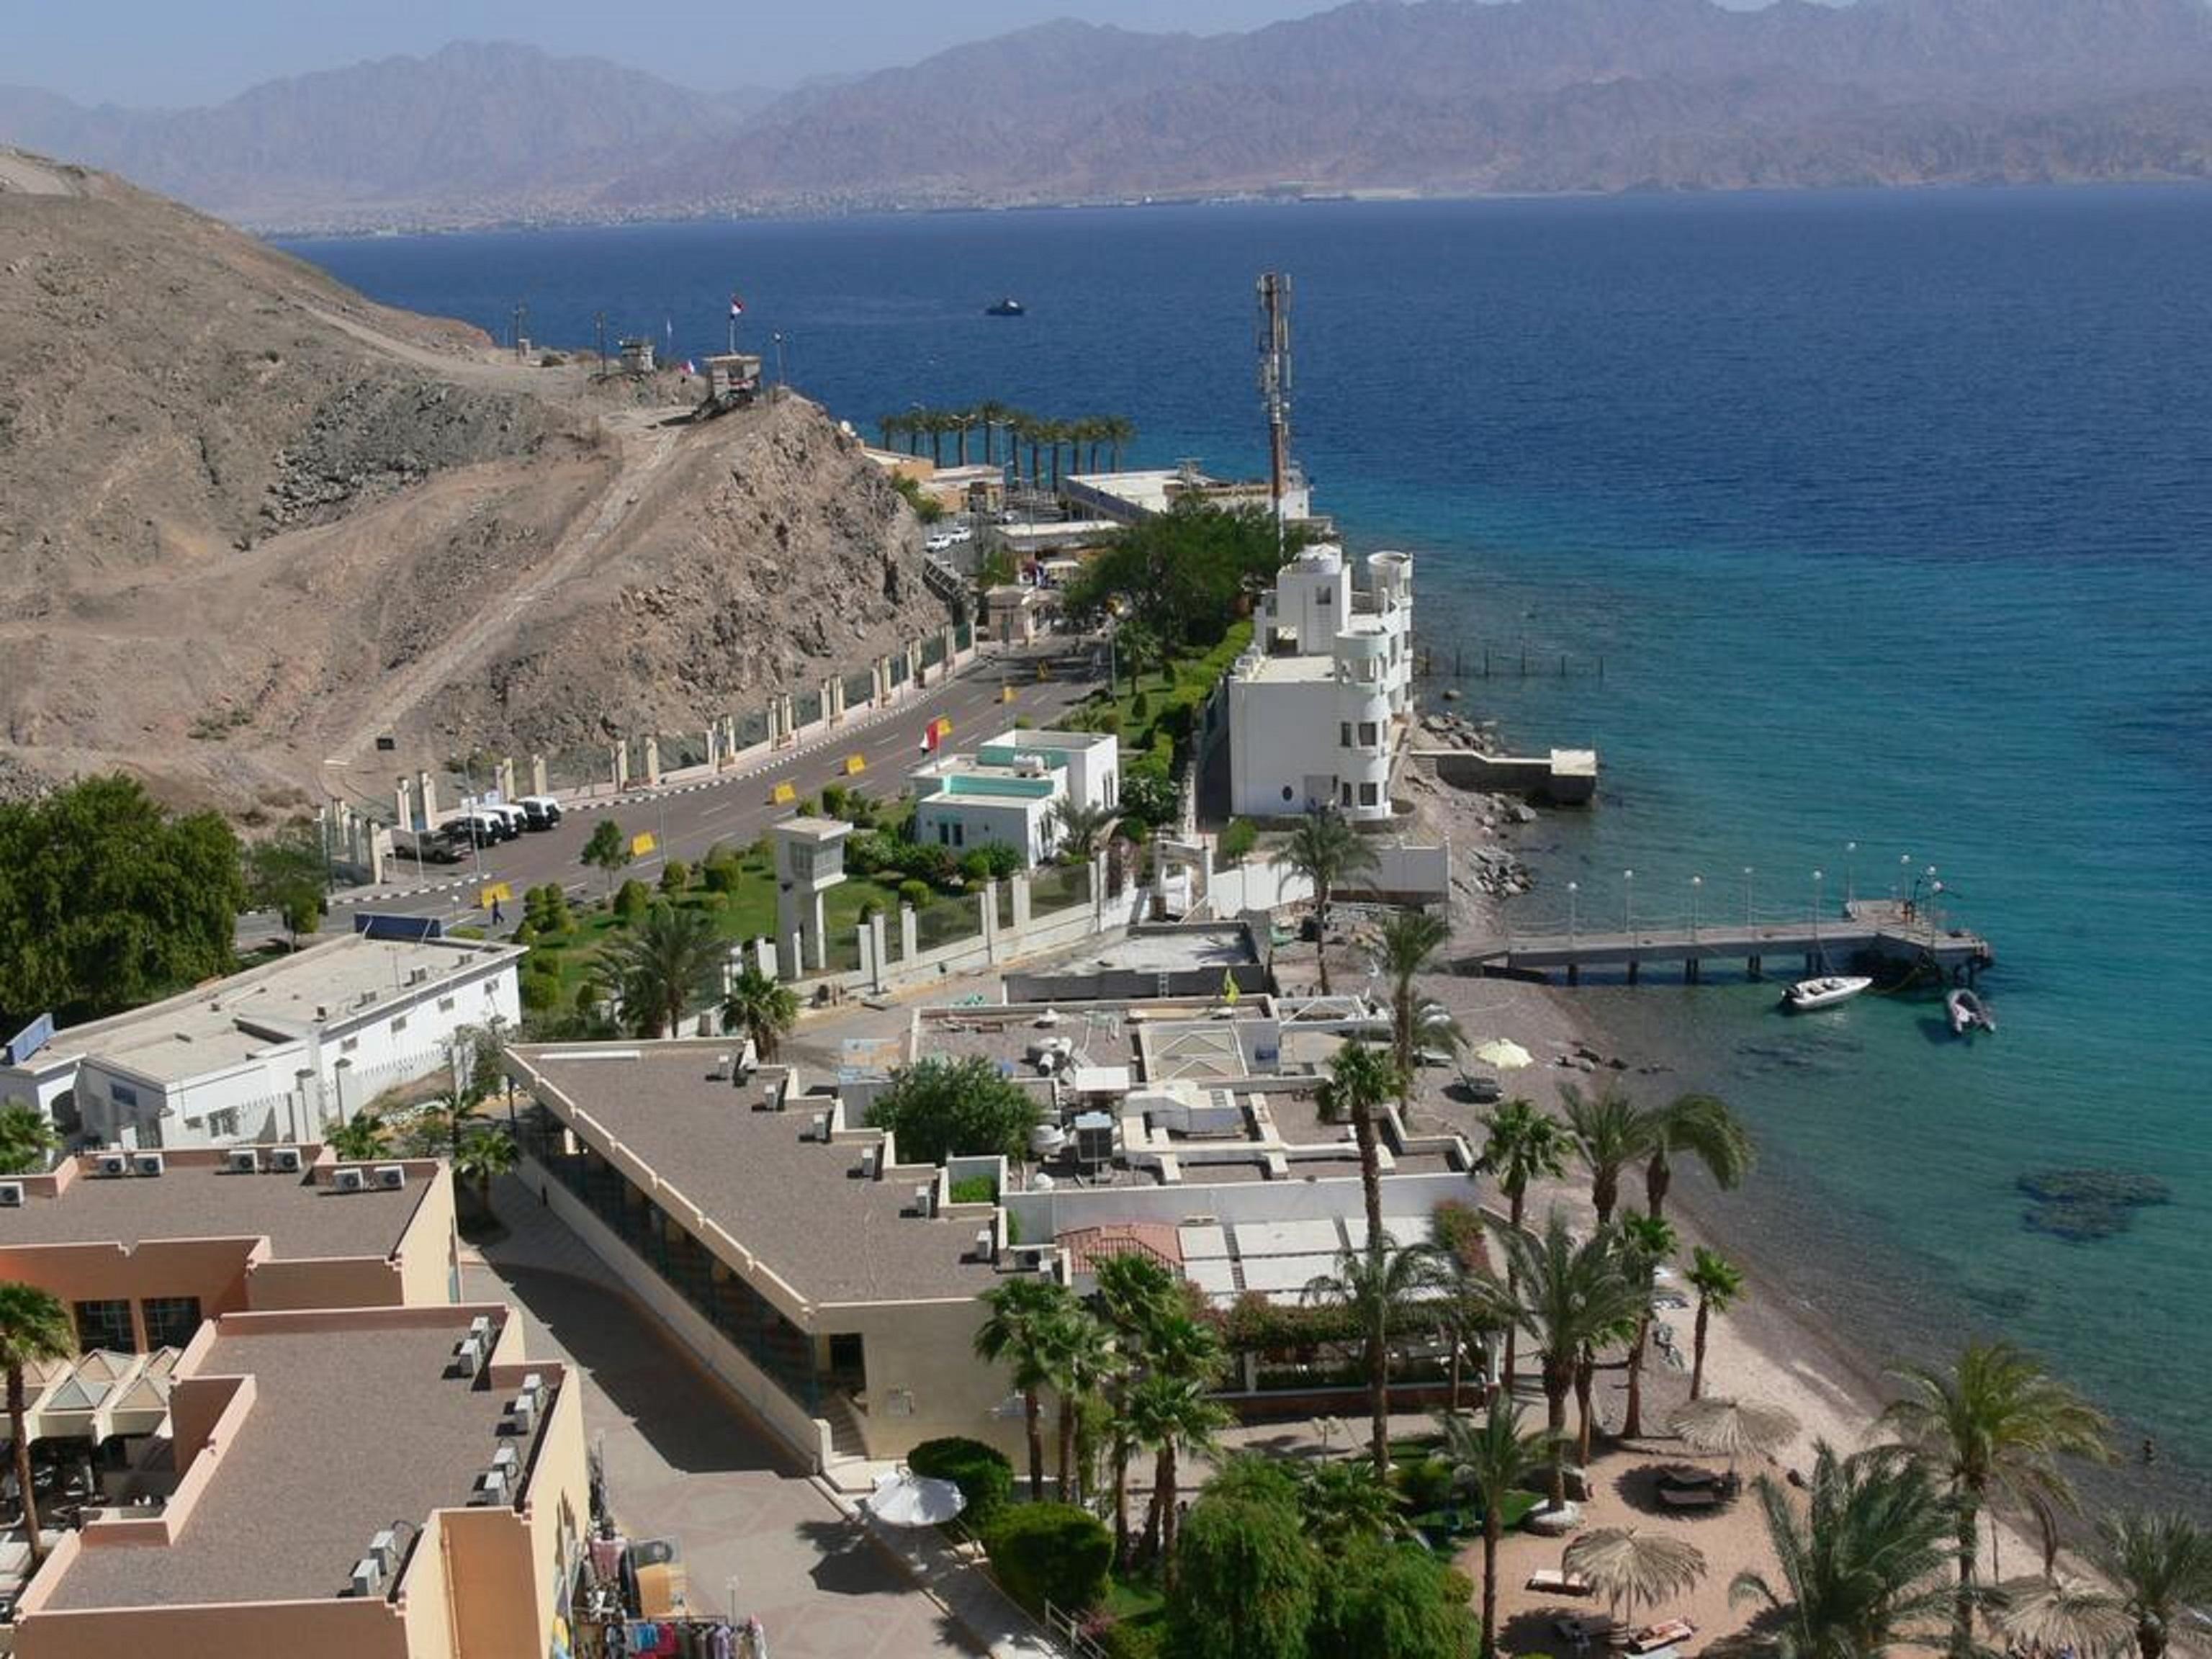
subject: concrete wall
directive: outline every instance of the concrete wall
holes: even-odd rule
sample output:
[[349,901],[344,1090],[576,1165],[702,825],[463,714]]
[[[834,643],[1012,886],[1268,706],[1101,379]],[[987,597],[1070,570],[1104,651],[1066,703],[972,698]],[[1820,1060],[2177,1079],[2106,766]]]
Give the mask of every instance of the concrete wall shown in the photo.
[[[160,1659],[246,1659],[246,1656],[312,1655],[316,1659],[445,1659],[451,1647],[416,1646],[409,1638],[415,1621],[384,1601],[332,1600],[104,1610],[28,1610],[20,1612],[14,1636],[18,1659],[113,1659],[130,1654]],[[72,1559],[81,1546],[76,1535],[67,1535],[52,1559]],[[40,1576],[46,1582],[52,1565]]]
[[[1002,1200],[1010,1215],[1018,1218],[1024,1240],[1044,1240],[1070,1230],[1119,1222],[1146,1221],[1179,1224],[1192,1215],[1212,1215],[1223,1224],[1316,1218],[1364,1213],[1361,1186],[1357,1176],[1316,1180],[1245,1182],[1211,1186],[1197,1184],[1141,1188],[1055,1188],[1052,1193],[1012,1193]],[[1385,1217],[1425,1216],[1449,1198],[1474,1201],[1478,1188],[1468,1175],[1436,1172],[1386,1176],[1383,1189]]]
[[[540,1659],[550,1651],[552,1620],[567,1610],[555,1598],[573,1561],[564,1559],[564,1540],[572,1547],[585,1535],[590,1516],[586,1455],[580,1380],[564,1374],[541,1426],[523,1507],[456,1508],[438,1512],[457,1659]],[[491,1381],[495,1390],[513,1389],[529,1369],[559,1370],[519,1364],[493,1366]],[[410,1608],[421,1590],[409,1583]]]
[[927,1439],[957,1435],[981,1440],[1006,1452],[1021,1467],[1026,1444],[1022,1420],[994,1418],[991,1412],[1012,1392],[1011,1372],[975,1358],[972,1343],[986,1314],[980,1301],[968,1300],[823,1307],[817,1318],[823,1333],[856,1333],[862,1337],[867,1382],[861,1404],[861,1428],[871,1459],[897,1459]]
[[131,1304],[134,1330],[140,1352],[148,1348],[141,1304],[149,1297],[196,1297],[206,1318],[252,1307],[248,1261],[260,1247],[258,1240],[230,1239],[148,1242],[132,1252],[116,1243],[24,1245],[0,1250],[0,1280],[20,1281],[46,1290],[68,1304],[81,1301],[126,1300]]
[[[1440,846],[1375,845],[1376,867],[1353,878],[1358,884],[1340,890],[1338,900],[1430,904],[1449,902],[1451,851],[1449,842]],[[1249,858],[1236,869],[1214,872],[1209,878],[1208,896],[1212,915],[1223,918],[1310,901],[1313,895],[1310,883],[1284,863]]]

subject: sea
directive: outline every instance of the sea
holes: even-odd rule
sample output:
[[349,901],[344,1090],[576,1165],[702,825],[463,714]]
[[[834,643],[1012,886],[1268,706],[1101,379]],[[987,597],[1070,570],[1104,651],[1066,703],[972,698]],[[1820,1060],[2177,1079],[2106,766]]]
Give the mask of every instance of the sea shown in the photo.
[[[1849,897],[1908,893],[1994,941],[1996,1036],[1954,1041],[1933,997],[1869,997],[1815,1018],[1782,1016],[1772,981],[1590,985],[1577,994],[1622,1054],[1668,1069],[1638,1089],[1712,1088],[1749,1119],[1763,1158],[1744,1192],[1695,1206],[1755,1263],[1753,1293],[1802,1304],[1867,1367],[1951,1351],[1966,1331],[2001,1333],[2040,1352],[2155,1451],[2128,1483],[2204,1505],[2212,1494],[2212,191],[2179,186],[1165,206],[496,232],[285,243],[380,301],[439,313],[568,349],[639,334],[679,359],[723,349],[738,295],[738,343],[872,438],[882,414],[994,398],[1048,416],[1121,414],[1138,428],[1127,461],[1243,476],[1264,467],[1254,283],[1264,270],[1291,276],[1293,451],[1351,547],[1415,552],[1427,699],[1498,722],[1515,747],[1595,746],[1604,781],[1593,811],[1547,813],[1528,835],[1539,886],[1509,913],[1527,931],[1585,925],[1828,915]],[[2057,1169],[2154,1178],[2168,1201],[2122,1210],[2106,1237],[2069,1240],[2034,1224],[2020,1179]],[[1019,319],[983,314],[1003,295],[1024,303]]]

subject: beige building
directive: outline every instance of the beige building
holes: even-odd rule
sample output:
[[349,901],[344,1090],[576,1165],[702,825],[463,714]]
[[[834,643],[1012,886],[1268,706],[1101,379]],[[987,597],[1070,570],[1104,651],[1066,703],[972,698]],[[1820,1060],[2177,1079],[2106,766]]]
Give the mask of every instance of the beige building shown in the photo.
[[170,1385],[167,1470],[149,1477],[142,1504],[97,1512],[60,1540],[18,1603],[14,1650],[22,1659],[106,1659],[135,1654],[182,1659],[309,1654],[315,1659],[543,1659],[566,1643],[562,1620],[589,1520],[587,1470],[579,1393],[562,1367],[525,1359],[520,1319],[499,1306],[230,1313],[202,1327],[178,1358]]
[[1004,1220],[995,1203],[951,1203],[951,1171],[933,1165],[902,1165],[884,1132],[849,1126],[836,1096],[799,1092],[788,1071],[773,1067],[744,1077],[726,1041],[515,1047],[507,1051],[509,1071],[537,1103],[521,1116],[522,1176],[569,1226],[807,1462],[818,1468],[845,1457],[894,1458],[924,1439],[958,1433],[1020,1448],[1019,1413],[1006,1414],[1006,1374],[973,1358],[973,1339],[984,1315],[977,1297],[1031,1264],[1030,1254],[1006,1248]]

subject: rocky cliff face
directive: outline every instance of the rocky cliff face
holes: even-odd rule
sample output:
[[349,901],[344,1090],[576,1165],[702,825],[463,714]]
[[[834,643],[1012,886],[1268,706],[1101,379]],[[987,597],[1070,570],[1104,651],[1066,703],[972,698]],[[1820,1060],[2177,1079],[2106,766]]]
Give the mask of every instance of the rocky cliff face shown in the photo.
[[853,442],[803,399],[695,423],[684,419],[700,389],[680,380],[594,381],[582,367],[517,364],[470,328],[386,310],[219,224],[105,177],[0,150],[0,787],[109,765],[140,772],[179,799],[283,808],[334,793],[380,799],[394,772],[477,749],[511,753],[657,731],[692,731],[774,690],[853,669],[933,623],[919,578],[919,526]]

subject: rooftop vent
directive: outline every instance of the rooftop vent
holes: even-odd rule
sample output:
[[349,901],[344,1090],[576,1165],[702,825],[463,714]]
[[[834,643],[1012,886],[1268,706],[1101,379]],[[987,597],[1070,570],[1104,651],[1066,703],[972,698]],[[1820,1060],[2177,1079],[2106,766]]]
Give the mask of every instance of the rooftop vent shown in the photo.
[[132,1174],[143,1177],[157,1177],[164,1174],[165,1161],[162,1154],[158,1152],[140,1152],[134,1155],[131,1161]]
[[228,1172],[235,1174],[248,1174],[258,1172],[261,1167],[259,1152],[253,1148],[237,1148],[230,1151],[227,1155],[224,1167]]
[[268,1168],[276,1173],[299,1174],[304,1166],[301,1151],[296,1146],[282,1146],[270,1148],[268,1156]]

